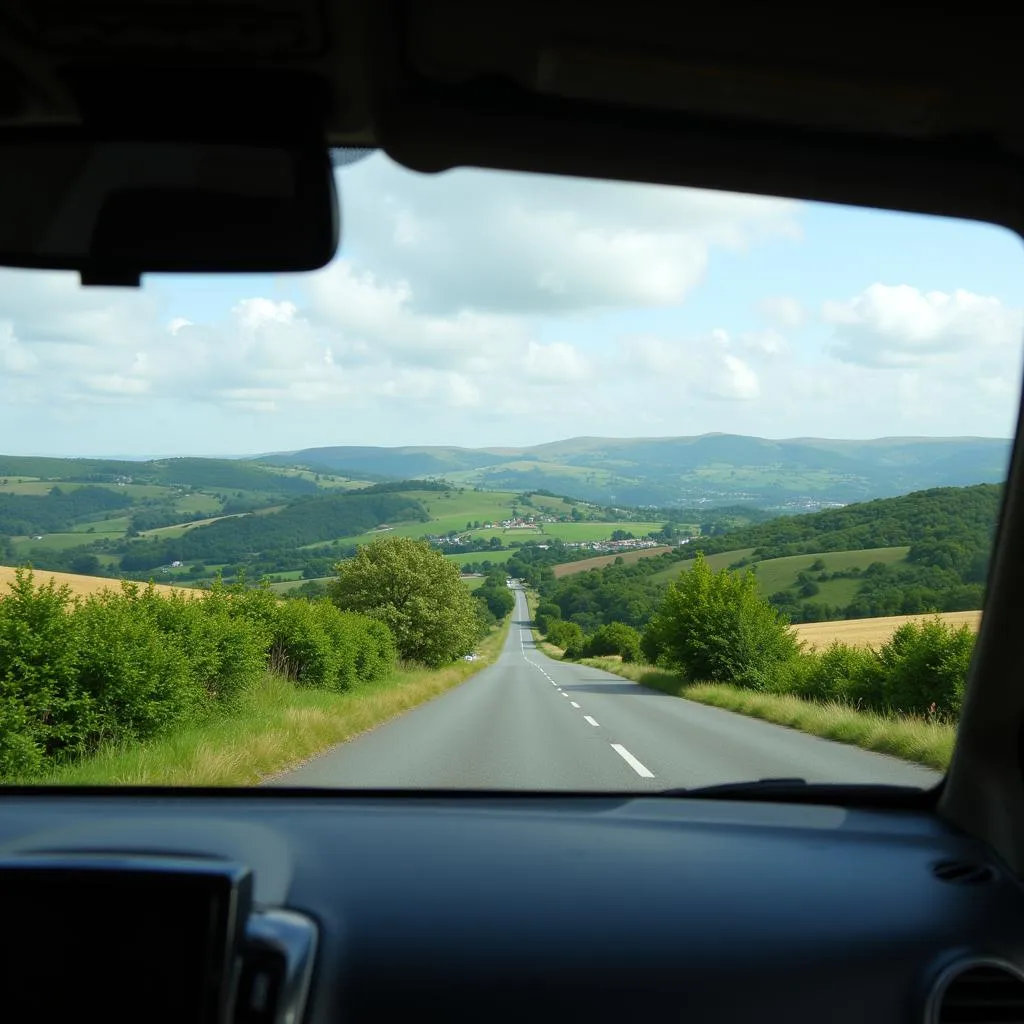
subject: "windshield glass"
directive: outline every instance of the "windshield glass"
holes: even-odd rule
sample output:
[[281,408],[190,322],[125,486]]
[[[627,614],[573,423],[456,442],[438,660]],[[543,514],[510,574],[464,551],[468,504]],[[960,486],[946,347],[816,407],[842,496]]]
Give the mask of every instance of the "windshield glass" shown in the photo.
[[408,172],[378,153],[339,155],[343,245],[332,264],[313,275],[145,278],[141,289],[82,288],[74,274],[0,270],[0,777],[5,783],[330,786],[653,792],[770,778],[930,787],[940,779],[952,749],[1016,420],[1021,363],[1022,251],[1016,235],[987,225],[698,190],[465,170],[434,176]]

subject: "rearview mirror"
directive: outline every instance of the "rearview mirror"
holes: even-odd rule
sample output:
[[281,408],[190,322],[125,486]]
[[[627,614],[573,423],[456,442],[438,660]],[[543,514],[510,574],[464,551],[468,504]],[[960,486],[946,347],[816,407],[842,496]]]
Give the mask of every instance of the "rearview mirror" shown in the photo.
[[137,286],[142,273],[298,272],[319,269],[335,255],[339,238],[338,204],[330,156],[326,147],[267,144],[218,144],[203,142],[100,141],[48,136],[0,143],[0,265],[80,271],[82,283]]

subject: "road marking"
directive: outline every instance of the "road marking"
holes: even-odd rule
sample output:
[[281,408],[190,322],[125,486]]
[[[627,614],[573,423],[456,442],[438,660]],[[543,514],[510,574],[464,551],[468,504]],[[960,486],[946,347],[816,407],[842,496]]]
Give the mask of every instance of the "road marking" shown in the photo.
[[571,701],[572,708],[573,707],[579,709],[580,705],[576,702],[575,701]]
[[591,716],[585,714],[584,718],[590,725],[595,727],[599,727],[599,723]]
[[611,746],[633,769],[638,775],[644,778],[655,778],[654,774],[633,755],[621,744],[612,743]]
[[569,696],[565,691],[560,691],[561,695],[566,698],[570,697]]

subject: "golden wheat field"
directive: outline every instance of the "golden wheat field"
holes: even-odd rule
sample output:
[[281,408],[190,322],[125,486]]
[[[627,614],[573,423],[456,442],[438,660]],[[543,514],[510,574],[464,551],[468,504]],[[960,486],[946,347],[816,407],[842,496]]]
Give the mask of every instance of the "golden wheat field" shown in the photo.
[[[857,647],[879,646],[887,640],[898,626],[906,622],[924,620],[936,617],[933,615],[907,615],[900,616],[819,622],[798,624],[793,627],[800,640],[804,641],[808,649],[818,649],[826,647],[834,641]],[[976,631],[980,625],[982,611],[940,612],[938,617],[949,624],[956,626],[966,624]]]
[[[38,585],[51,578],[55,580],[58,585],[67,584],[74,595],[85,596],[107,589],[119,589],[119,581],[111,579],[42,570],[33,570],[34,582]],[[15,571],[14,567],[0,566],[0,599],[8,593],[7,585],[15,580]],[[178,590],[193,592],[188,588],[180,588],[157,583],[154,588],[159,592],[168,593]]]

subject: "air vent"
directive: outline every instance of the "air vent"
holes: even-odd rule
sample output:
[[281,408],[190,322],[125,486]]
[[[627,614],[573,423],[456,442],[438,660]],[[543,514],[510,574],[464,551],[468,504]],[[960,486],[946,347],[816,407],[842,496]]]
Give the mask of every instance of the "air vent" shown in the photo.
[[994,879],[995,874],[991,867],[984,864],[970,861],[946,860],[933,865],[933,872],[938,879],[951,884],[966,885],[976,885],[986,883]]
[[928,1024],[1024,1024],[1024,976],[1011,964],[995,961],[971,961],[955,965],[941,976],[933,991],[926,1019]]

